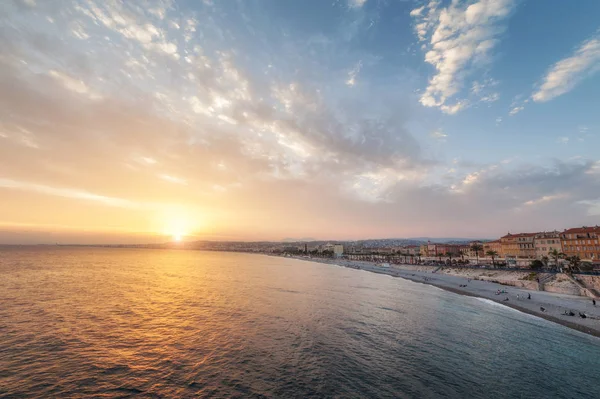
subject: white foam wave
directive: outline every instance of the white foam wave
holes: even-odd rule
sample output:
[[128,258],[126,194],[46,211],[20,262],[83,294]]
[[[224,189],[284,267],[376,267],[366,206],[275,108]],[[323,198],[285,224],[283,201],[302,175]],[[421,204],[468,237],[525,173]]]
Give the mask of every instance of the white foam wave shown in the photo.
[[501,307],[508,310],[511,310],[518,313],[534,317],[538,317],[527,313],[523,312],[519,310],[505,305],[486,298],[476,297],[474,299],[496,307]]

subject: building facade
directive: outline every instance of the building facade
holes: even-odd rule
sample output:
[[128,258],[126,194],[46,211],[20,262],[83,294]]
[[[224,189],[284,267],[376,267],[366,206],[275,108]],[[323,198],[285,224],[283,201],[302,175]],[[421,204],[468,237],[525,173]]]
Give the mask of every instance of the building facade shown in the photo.
[[344,249],[343,245],[339,244],[335,244],[333,247],[333,250],[334,256],[339,257],[343,255],[344,253]]
[[539,260],[546,256],[550,257],[548,252],[555,250],[558,252],[562,252],[562,245],[559,231],[553,232],[545,232],[536,234],[534,241],[535,254],[535,258]]
[[504,256],[502,248],[502,245],[500,240],[493,240],[495,241],[490,241],[483,244],[483,253],[486,258],[487,256],[487,252],[492,251],[496,252],[498,258],[503,258]]
[[[473,241],[469,243],[469,245],[468,256],[473,257],[484,257],[484,253],[483,244],[481,241]],[[482,248],[477,251],[476,252],[474,248],[477,246]]]
[[536,234],[534,233],[522,233],[517,235],[517,242],[519,246],[519,258],[535,259],[535,247],[534,242]]
[[517,258],[519,253],[519,247],[516,235],[508,233],[508,234],[500,238],[501,246],[502,253],[504,258]]
[[590,227],[584,227],[568,229],[561,233],[560,235],[562,250],[567,256],[578,256],[580,259],[589,261],[598,262],[600,261],[600,243],[599,239],[600,235],[600,226]]
[[528,233],[510,234],[510,233],[500,238],[501,250],[504,258],[524,258],[531,259],[535,258],[535,250],[534,241],[536,233]]
[[417,256],[420,254],[420,247],[415,245],[407,245],[409,246],[405,246],[402,250],[402,252],[408,254],[408,255]]

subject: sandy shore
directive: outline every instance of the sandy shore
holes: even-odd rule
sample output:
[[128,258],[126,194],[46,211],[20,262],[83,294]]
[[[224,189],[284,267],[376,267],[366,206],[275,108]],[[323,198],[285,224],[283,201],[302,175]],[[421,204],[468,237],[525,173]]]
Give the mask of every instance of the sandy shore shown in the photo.
[[[402,265],[392,265],[392,267],[382,267],[370,262],[299,257],[295,259],[331,264],[385,274],[435,286],[458,294],[485,298],[501,304],[595,336],[600,337],[600,300],[594,308],[591,298],[511,287],[491,282],[475,280],[468,281],[467,278],[440,273],[433,273],[434,267],[429,271],[417,271],[402,269]],[[565,310],[574,312],[576,316],[562,315]],[[588,318],[579,318],[579,312],[587,314]],[[506,294],[496,295],[498,290],[505,290]],[[526,299],[530,294],[532,299]],[[541,310],[542,306],[545,310]]]

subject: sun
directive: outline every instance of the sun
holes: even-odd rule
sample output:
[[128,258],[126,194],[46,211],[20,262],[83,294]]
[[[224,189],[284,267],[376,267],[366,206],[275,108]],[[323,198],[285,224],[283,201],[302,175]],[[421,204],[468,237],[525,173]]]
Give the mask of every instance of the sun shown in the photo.
[[172,236],[174,242],[181,242],[183,238],[183,235],[181,234],[174,234],[173,237]]

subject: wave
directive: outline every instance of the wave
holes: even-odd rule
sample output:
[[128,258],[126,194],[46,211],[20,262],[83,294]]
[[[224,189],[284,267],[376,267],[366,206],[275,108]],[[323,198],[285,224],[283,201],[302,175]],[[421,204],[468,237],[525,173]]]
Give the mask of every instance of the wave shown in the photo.
[[496,307],[500,307],[504,309],[511,310],[518,313],[538,318],[540,318],[540,317],[533,315],[503,304],[492,300],[487,298],[475,297],[473,298],[477,300]]

